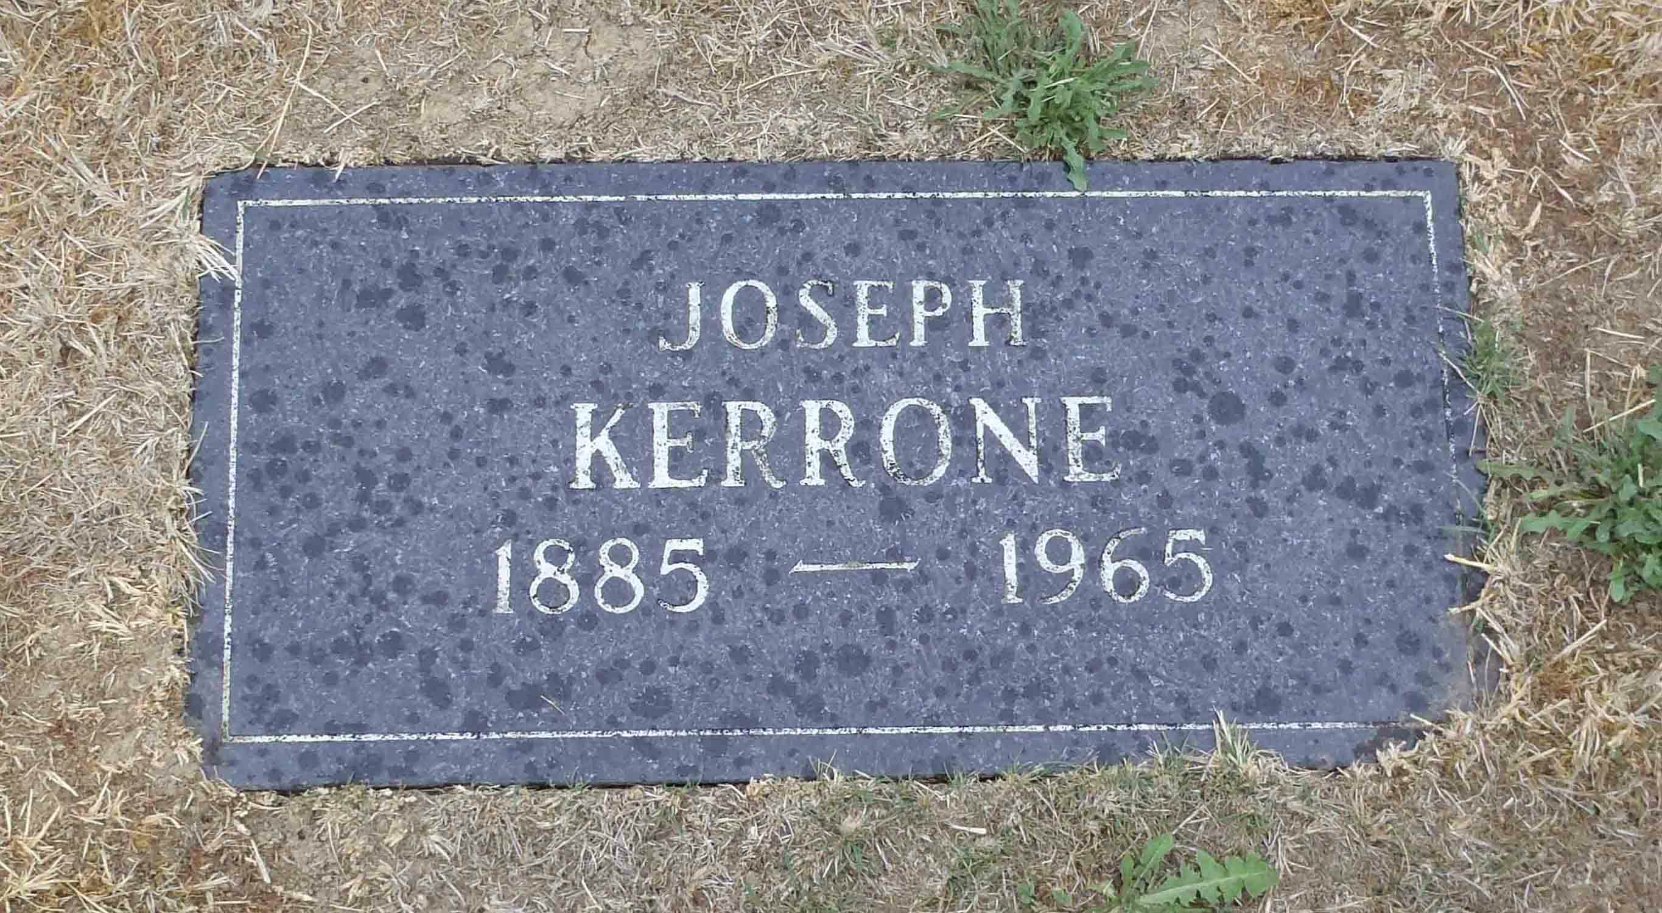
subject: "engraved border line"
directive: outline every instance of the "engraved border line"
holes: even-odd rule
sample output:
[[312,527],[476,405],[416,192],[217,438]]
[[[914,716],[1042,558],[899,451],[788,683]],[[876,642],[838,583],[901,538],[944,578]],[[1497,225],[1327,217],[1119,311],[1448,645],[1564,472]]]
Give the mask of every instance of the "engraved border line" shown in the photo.
[[228,447],[227,522],[225,553],[225,584],[222,628],[221,737],[228,742],[234,740],[230,730],[231,710],[231,656],[233,621],[232,600],[234,574],[239,420],[242,304],[243,290],[245,219],[246,202],[238,200],[236,210],[236,232],[234,244],[234,278],[230,397],[228,428],[230,442]]
[[[1211,722],[1180,723],[954,725],[732,728],[610,730],[537,730],[490,732],[380,733],[344,734],[237,736],[235,742],[260,744],[289,743],[407,741],[478,741],[496,739],[594,740],[638,738],[778,736],[947,735],[992,734],[1049,734],[1134,732],[1211,731],[1215,725]],[[1290,730],[1294,731],[1370,729],[1401,724],[1394,721],[1377,723],[1329,722],[1287,722],[1229,723],[1230,727],[1251,730]]]
[[912,200],[971,200],[1025,198],[1043,199],[1278,198],[1317,197],[1352,198],[1402,198],[1425,197],[1429,206],[1430,191],[1402,190],[1131,190],[1059,191],[957,191],[710,193],[662,194],[488,195],[464,195],[449,197],[357,197],[353,198],[259,199],[240,201],[240,205],[280,208],[367,205],[534,203],[705,202]]
[[[238,735],[231,734],[231,650],[236,510],[236,483],[244,258],[245,212],[248,207],[282,208],[369,205],[532,203],[722,202],[799,201],[1045,199],[1340,198],[1420,198],[1424,201],[1432,275],[1432,297],[1437,299],[1438,265],[1432,192],[1428,190],[1333,190],[1114,190],[1092,191],[969,191],[530,195],[499,195],[314,199],[258,199],[237,201],[229,418],[226,561],[221,666],[221,740],[228,744],[286,744],[421,741],[439,742],[520,739],[566,740],[701,737],[1041,734],[1211,731],[1214,723],[1033,724],[655,729],[635,730],[536,730],[489,732],[377,733]],[[1376,729],[1396,722],[1311,721],[1239,723],[1231,724],[1248,731],[1304,731]],[[1445,412],[1450,411],[1444,370]],[[1451,464],[1458,470],[1451,437]],[[1444,334],[1438,317],[1439,340]]]

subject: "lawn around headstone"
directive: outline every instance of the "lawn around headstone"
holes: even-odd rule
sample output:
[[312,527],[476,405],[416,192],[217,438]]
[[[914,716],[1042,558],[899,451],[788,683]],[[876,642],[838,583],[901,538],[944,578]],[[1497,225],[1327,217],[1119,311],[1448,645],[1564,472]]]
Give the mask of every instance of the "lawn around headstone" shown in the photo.
[[777,3],[18,6],[0,12],[0,907],[11,909],[995,909],[1647,909],[1661,892],[1654,568],[1658,261],[1657,11],[1643,3],[1096,5]]

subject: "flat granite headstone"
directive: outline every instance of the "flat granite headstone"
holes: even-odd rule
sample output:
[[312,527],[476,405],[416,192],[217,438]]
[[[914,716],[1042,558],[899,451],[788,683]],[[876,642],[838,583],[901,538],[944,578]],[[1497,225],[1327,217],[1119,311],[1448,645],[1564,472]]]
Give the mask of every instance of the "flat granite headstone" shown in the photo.
[[1071,191],[1059,166],[963,163],[592,165],[249,170],[210,181],[203,222],[236,271],[203,279],[195,421],[201,538],[214,571],[202,594],[190,711],[201,723],[209,772],[238,786],[284,788],[333,783],[725,781],[812,773],[817,762],[880,775],[934,775],[1116,758],[1164,741],[1206,744],[1220,715],[1298,763],[1344,764],[1472,697],[1467,636],[1449,610],[1467,598],[1455,533],[1477,500],[1469,401],[1446,365],[1464,352],[1466,292],[1454,167],[1443,162],[1096,164],[1087,194]]

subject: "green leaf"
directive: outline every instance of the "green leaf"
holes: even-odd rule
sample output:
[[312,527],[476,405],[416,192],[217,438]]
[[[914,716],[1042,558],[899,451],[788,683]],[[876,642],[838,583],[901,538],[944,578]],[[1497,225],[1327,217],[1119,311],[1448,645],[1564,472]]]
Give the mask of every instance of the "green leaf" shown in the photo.
[[1166,833],[1150,839],[1145,845],[1138,861],[1139,875],[1145,875],[1159,867],[1173,850],[1175,846],[1174,834]]
[[1554,510],[1546,514],[1530,515],[1523,518],[1520,522],[1520,531],[1527,533],[1538,534],[1560,528],[1566,520]]
[[989,82],[997,82],[1000,78],[991,71],[983,67],[977,66],[961,61],[953,61],[943,69],[950,73],[958,74]]
[[1078,48],[1083,44],[1085,28],[1083,22],[1075,11],[1070,10],[1064,12],[1061,18],[1061,26],[1069,48]]
[[1534,481],[1543,477],[1541,473],[1532,467],[1521,465],[1501,463],[1485,460],[1478,463],[1479,469],[1493,478],[1518,480],[1523,481]]
[[1244,857],[1229,856],[1221,862],[1203,851],[1197,853],[1198,868],[1187,866],[1168,878],[1155,890],[1137,897],[1135,904],[1146,907],[1183,906],[1199,900],[1214,904],[1233,902],[1244,892],[1255,898],[1262,896],[1278,882],[1278,876],[1271,867],[1255,854]]
[[1068,178],[1076,190],[1083,191],[1087,189],[1087,178],[1085,170],[1085,162],[1076,145],[1070,140],[1065,140],[1063,146]]
[[1030,122],[1036,123],[1041,120],[1041,114],[1044,110],[1046,101],[1045,94],[1041,91],[1033,91],[1029,95],[1024,117]]

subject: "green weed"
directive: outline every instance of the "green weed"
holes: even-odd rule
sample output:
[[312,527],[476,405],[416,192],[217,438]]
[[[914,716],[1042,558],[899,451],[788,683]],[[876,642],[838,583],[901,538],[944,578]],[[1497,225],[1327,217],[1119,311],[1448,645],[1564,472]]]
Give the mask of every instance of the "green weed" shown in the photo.
[[1118,884],[1111,879],[1090,888],[1087,901],[1059,888],[1042,889],[1030,881],[1017,884],[1017,904],[1020,909],[1076,909],[1094,913],[1184,913],[1188,911],[1217,910],[1263,896],[1279,882],[1277,872],[1255,853],[1218,859],[1204,851],[1196,851],[1194,864],[1180,865],[1175,871],[1160,877],[1175,846],[1175,838],[1169,833],[1148,840],[1138,854],[1128,853],[1121,859]]
[[1197,851],[1195,864],[1179,866],[1178,871],[1157,882],[1156,878],[1175,845],[1174,837],[1169,834],[1150,839],[1135,859],[1128,853],[1121,861],[1119,887],[1107,883],[1100,889],[1109,904],[1104,910],[1131,910],[1164,913],[1202,909],[1210,909],[1263,895],[1278,882],[1277,873],[1257,855],[1227,856],[1220,861],[1204,851]]
[[1136,46],[1130,42],[1119,43],[1107,59],[1086,60],[1084,26],[1076,12],[1064,11],[1057,31],[1045,31],[1026,18],[1018,0],[979,0],[969,21],[945,29],[966,42],[971,59],[952,62],[943,70],[963,77],[994,102],[979,115],[986,120],[1012,120],[1017,144],[1029,153],[1060,154],[1065,161],[1068,177],[1077,190],[1086,189],[1085,157],[1100,155],[1111,141],[1125,139],[1125,131],[1103,125],[1119,113],[1123,103],[1155,85],[1145,76],[1149,65],[1136,57]]
[[1522,379],[1518,366],[1518,354],[1509,334],[1505,333],[1492,321],[1473,319],[1472,342],[1463,369],[1465,379],[1476,395],[1485,403],[1499,403],[1520,386]]
[[[1648,590],[1662,591],[1662,397],[1653,396],[1646,413],[1601,424],[1588,433],[1577,432],[1572,415],[1567,415],[1557,438],[1560,465],[1548,468],[1486,462],[1484,468],[1492,477],[1545,485],[1525,496],[1533,509],[1521,522],[1523,532],[1539,534],[1557,530],[1575,544],[1613,559],[1608,592],[1617,603],[1627,603],[1634,594]],[[1653,394],[1662,386],[1662,365],[1648,371]]]

